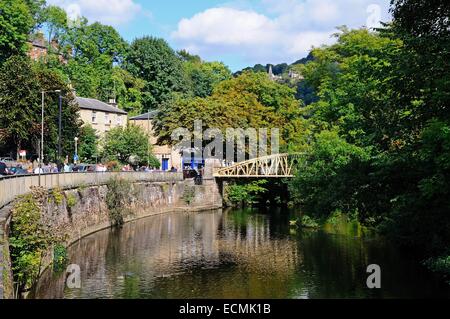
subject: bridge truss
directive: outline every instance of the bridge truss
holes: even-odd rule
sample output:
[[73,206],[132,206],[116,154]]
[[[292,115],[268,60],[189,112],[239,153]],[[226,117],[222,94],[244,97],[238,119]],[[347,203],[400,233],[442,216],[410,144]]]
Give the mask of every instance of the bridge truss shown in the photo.
[[255,158],[247,161],[240,162],[230,166],[218,169],[214,175],[214,177],[223,178],[293,178],[293,167],[296,161],[302,155],[298,153],[290,154],[286,153],[284,154],[277,154]]

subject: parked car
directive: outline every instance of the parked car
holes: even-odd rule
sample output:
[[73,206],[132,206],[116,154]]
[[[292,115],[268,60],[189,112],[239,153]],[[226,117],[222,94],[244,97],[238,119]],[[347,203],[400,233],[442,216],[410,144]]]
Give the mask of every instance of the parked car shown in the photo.
[[16,161],[10,157],[2,157],[1,159],[0,157],[0,161],[3,162],[11,162]]
[[25,169],[24,169],[21,167],[11,167],[9,170],[9,172],[13,175],[27,175],[30,173]]
[[74,166],[73,169],[74,172],[95,172],[95,166],[97,165],[91,164],[78,164]]
[[2,161],[0,161],[0,176],[2,176],[9,175],[9,171],[7,167],[6,163],[5,163]]

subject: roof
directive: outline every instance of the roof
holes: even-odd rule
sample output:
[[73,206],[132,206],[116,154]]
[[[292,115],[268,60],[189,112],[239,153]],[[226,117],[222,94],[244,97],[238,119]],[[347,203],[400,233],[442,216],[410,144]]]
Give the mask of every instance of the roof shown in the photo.
[[155,110],[136,116],[132,117],[131,116],[130,120],[145,120],[152,119],[157,115],[157,111]]
[[127,115],[127,112],[118,108],[98,100],[89,98],[76,97],[76,100],[80,108],[89,110],[100,111],[110,113],[122,114]]

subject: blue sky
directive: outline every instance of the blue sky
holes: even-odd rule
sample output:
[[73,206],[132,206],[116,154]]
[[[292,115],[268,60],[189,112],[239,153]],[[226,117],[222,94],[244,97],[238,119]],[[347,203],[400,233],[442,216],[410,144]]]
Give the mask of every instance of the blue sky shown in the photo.
[[224,62],[234,71],[259,63],[291,63],[307,55],[311,47],[333,43],[333,38],[329,36],[335,32],[335,27],[344,24],[354,28],[364,26],[374,27],[381,21],[387,21],[391,18],[388,12],[389,0],[233,0],[229,1],[207,0],[178,1],[162,0],[46,0],[50,4],[56,4],[66,9],[70,15],[84,15],[92,22],[98,21],[115,27],[126,40],[131,41],[137,37],[148,35],[161,37],[167,40],[175,50],[186,49],[192,53],[198,54],[204,59],[209,61],[216,60]]

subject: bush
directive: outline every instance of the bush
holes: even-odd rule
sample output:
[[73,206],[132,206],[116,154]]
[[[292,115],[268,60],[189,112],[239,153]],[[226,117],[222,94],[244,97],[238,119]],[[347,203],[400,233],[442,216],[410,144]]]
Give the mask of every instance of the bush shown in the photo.
[[195,187],[193,186],[186,186],[183,192],[183,197],[182,197],[186,204],[190,205],[194,200],[195,196]]
[[124,179],[113,178],[107,183],[108,191],[106,197],[106,202],[109,210],[109,214],[111,225],[116,226],[121,226],[124,222],[124,218],[129,211],[127,207],[131,202],[132,191],[132,187],[131,182]]
[[301,227],[310,228],[317,228],[319,227],[319,223],[314,219],[310,217],[307,215],[303,215],[301,218]]
[[56,242],[56,239],[41,218],[43,196],[38,192],[35,191],[31,194],[25,195],[21,197],[13,209],[12,216],[10,238],[10,249],[14,279],[20,291],[24,291],[30,288],[35,282],[39,275],[42,259],[52,244]]
[[76,204],[77,203],[77,199],[75,195],[71,194],[69,194],[68,196],[67,194],[66,203],[67,201],[67,206],[69,209],[73,208]]
[[245,184],[230,184],[226,186],[225,190],[226,198],[230,205],[235,206],[251,206],[257,204],[261,195],[267,192],[267,188],[263,187],[267,182],[266,180],[258,180]]

